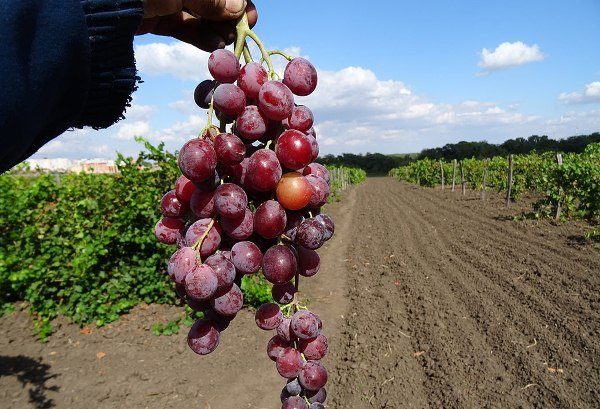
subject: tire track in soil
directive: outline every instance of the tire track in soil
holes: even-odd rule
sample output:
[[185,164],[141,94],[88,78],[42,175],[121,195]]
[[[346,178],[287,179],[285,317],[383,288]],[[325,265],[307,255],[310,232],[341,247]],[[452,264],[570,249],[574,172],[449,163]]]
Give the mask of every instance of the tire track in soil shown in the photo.
[[[431,191],[401,184],[391,179],[370,179],[359,191],[356,217],[348,273],[349,319],[343,323],[344,351],[337,358],[331,383],[344,385],[332,399],[333,407],[439,407],[450,408],[481,407],[598,407],[598,330],[597,297],[600,256],[593,250],[572,260],[562,242],[514,232],[513,224],[496,221],[486,213],[466,215],[461,202],[452,201],[434,202]],[[547,280],[527,279],[525,283],[514,283],[514,278],[537,267]],[[566,291],[587,295],[573,300],[560,294]],[[376,353],[387,349],[390,353],[383,359]],[[564,373],[548,371],[550,367],[563,369]],[[532,257],[528,252],[537,251],[541,256]],[[570,275],[572,271],[580,272],[576,277]],[[528,348],[536,336],[536,345]],[[521,267],[515,261],[525,260]],[[527,383],[537,384],[523,389]],[[574,305],[564,311],[569,302]]]

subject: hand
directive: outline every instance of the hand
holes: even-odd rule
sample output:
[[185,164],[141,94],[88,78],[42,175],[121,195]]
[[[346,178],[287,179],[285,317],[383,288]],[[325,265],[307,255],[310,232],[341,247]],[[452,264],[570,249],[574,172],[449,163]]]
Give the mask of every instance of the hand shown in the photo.
[[191,44],[205,51],[213,51],[218,48],[222,48],[232,43],[235,39],[235,22],[246,10],[251,28],[255,25],[258,17],[256,9],[251,0],[144,0],[144,18],[137,32],[138,35],[149,33],[166,36],[170,36]]

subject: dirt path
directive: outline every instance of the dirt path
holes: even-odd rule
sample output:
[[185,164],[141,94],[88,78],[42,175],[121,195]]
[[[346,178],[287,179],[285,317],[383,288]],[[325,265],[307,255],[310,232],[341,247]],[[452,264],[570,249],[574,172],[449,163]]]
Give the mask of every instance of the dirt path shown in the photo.
[[359,188],[353,228],[353,240],[348,255],[349,319],[344,321],[341,347],[334,358],[333,384],[339,388],[333,399],[333,407],[418,408],[590,408],[600,406],[598,293],[599,289],[600,253],[592,248],[568,246],[568,238],[582,226],[552,226],[547,222],[512,222],[508,216],[516,211],[503,209],[496,198],[484,204],[474,197],[462,198],[459,193],[444,192],[405,185],[388,178],[372,179]]

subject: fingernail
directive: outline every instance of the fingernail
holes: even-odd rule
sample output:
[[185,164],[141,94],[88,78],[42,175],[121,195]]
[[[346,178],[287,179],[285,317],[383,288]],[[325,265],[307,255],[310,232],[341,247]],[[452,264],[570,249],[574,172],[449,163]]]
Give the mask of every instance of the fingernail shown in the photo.
[[237,13],[245,8],[246,4],[246,0],[226,0],[225,7],[229,12],[233,13]]

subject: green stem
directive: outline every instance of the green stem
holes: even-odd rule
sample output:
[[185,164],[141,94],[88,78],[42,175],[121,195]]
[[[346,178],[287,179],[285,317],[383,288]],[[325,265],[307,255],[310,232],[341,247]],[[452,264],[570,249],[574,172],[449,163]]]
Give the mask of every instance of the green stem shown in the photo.
[[236,27],[236,39],[234,51],[235,56],[239,59],[243,52],[246,42],[245,40],[247,35],[250,30],[247,15],[248,14],[244,13],[237,22]]
[[255,42],[259,49],[262,55],[262,57],[267,64],[269,71],[269,79],[279,79],[279,77],[275,71],[271,60],[268,52],[259,38],[252,30],[248,30],[247,35]]
[[253,62],[253,58],[252,57],[249,49],[247,45],[247,43],[246,42],[243,49],[243,53],[244,57],[246,63]]
[[[279,55],[285,58],[286,60],[290,61],[294,58],[293,57],[280,50],[271,50],[269,51],[268,52],[269,56],[274,55]],[[261,58],[261,62],[265,60]]]

